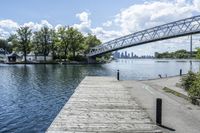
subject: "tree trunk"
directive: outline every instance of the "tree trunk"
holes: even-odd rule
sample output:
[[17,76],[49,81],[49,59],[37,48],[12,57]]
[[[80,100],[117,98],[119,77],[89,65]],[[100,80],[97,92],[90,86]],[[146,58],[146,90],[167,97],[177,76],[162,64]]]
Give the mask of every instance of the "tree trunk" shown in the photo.
[[67,58],[67,49],[66,47],[64,53],[65,51],[65,62]]
[[26,52],[26,51],[24,51],[24,53],[25,63],[27,63],[26,55],[27,57]]
[[26,59],[27,53],[25,45],[23,49],[24,49],[24,57],[25,59],[24,60],[26,65],[27,61],[27,57]]
[[73,57],[75,60],[75,50],[73,50]]
[[55,51],[53,46],[52,51],[52,55],[54,61],[55,58]]
[[46,62],[46,47],[44,50],[44,62]]

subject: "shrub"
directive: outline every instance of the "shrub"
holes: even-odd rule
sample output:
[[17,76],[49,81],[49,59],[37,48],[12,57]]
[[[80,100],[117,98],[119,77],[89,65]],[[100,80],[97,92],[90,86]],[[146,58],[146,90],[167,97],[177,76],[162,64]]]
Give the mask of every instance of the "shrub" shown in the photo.
[[190,87],[188,91],[189,96],[193,99],[196,98],[194,99],[199,98],[200,98],[200,73],[198,73],[195,80]]
[[193,73],[195,72],[189,71],[187,75],[182,77],[181,81],[182,85],[183,88],[187,91],[191,88],[193,84],[196,80],[197,78],[197,74]]
[[86,57],[79,55],[78,55],[74,57],[73,56],[69,56],[68,58],[70,61],[74,61],[85,62],[87,61]]

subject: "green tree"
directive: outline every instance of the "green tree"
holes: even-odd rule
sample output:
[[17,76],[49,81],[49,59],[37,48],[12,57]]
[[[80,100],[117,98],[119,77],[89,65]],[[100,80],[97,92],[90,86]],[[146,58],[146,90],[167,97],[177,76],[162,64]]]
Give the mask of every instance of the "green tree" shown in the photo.
[[53,30],[51,31],[52,37],[52,41],[51,39],[52,42],[50,46],[50,50],[52,51],[53,58],[57,57],[56,56],[56,53],[58,49],[59,41],[58,36],[55,30]]
[[58,48],[61,53],[60,49],[61,51],[61,48],[64,52],[64,57],[66,60],[67,56],[68,52],[67,52],[69,48],[69,39],[68,28],[70,27],[63,26],[65,27],[61,27],[58,29],[57,36],[59,41],[58,46],[60,48]]
[[10,48],[10,51],[8,52],[16,51],[20,51],[19,44],[17,37],[17,35],[15,34],[11,34],[8,38],[7,40],[9,44]]
[[40,53],[42,53],[41,49],[40,38],[41,40],[40,33],[41,32],[34,32],[32,43],[32,51],[34,51],[34,53],[36,56]]
[[196,48],[197,52],[196,57],[198,59],[200,59],[200,48]]
[[189,53],[185,50],[177,50],[179,51],[175,51],[174,54],[175,58],[181,59],[185,58],[189,58]]
[[156,52],[155,55],[156,58],[173,58],[182,59],[186,59],[190,57],[189,51],[188,53],[186,50],[177,50],[179,51],[171,52],[166,52],[160,53]]
[[29,47],[31,40],[32,30],[28,27],[19,27],[21,28],[17,29],[17,36],[19,44],[19,46],[18,44],[20,50],[22,50],[24,55],[25,63],[27,62],[26,55],[27,57],[27,52],[28,52],[30,47]]
[[80,52],[80,50],[84,48],[83,47],[84,38],[81,32],[80,32],[76,29],[72,28],[74,27],[69,27],[71,28],[68,28],[67,33],[69,38],[68,42],[69,40],[69,48],[71,52],[72,50],[73,59],[75,59],[76,53],[76,52]]
[[90,34],[89,33],[87,37],[85,37],[84,46],[84,52],[85,54],[89,53],[89,51],[91,48],[101,44],[101,41],[94,35]]
[[38,52],[42,52],[42,53],[44,57],[44,61],[46,62],[46,57],[49,53],[50,46],[52,42],[52,30],[47,27],[42,27],[41,30],[38,31],[34,33],[34,41],[36,45],[37,49]]
[[3,48],[5,50],[9,50],[10,49],[7,41],[8,40],[0,39],[0,48]]

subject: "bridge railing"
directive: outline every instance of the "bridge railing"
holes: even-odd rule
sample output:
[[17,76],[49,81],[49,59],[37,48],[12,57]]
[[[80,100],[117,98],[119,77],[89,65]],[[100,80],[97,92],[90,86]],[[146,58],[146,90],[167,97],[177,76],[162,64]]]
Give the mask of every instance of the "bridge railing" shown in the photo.
[[102,44],[98,46],[91,49],[87,56],[95,56],[122,49],[143,44],[172,38],[179,37],[187,35],[200,33],[200,14],[199,16],[195,16],[193,17],[180,20],[169,23],[144,30],[127,35],[110,41]]

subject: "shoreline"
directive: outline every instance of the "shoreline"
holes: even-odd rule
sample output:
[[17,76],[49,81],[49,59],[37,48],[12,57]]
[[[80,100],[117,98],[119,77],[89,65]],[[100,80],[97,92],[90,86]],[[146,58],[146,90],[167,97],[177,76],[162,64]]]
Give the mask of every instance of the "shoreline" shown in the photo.
[[45,62],[47,63],[43,62],[38,63],[36,62],[31,62],[23,63],[19,62],[11,63],[13,62],[9,63],[0,63],[0,64],[15,65],[83,65],[98,64],[106,64],[104,62],[102,63],[94,63],[80,62],[70,62],[72,63],[68,62]]
[[[169,76],[160,78],[159,77],[157,78],[146,79],[136,80],[134,81],[142,81],[140,82],[145,81],[149,81],[162,80],[174,78],[180,77],[179,78],[186,75],[187,74],[182,74],[182,76],[178,75]],[[128,80],[126,81],[130,81],[132,80]]]

